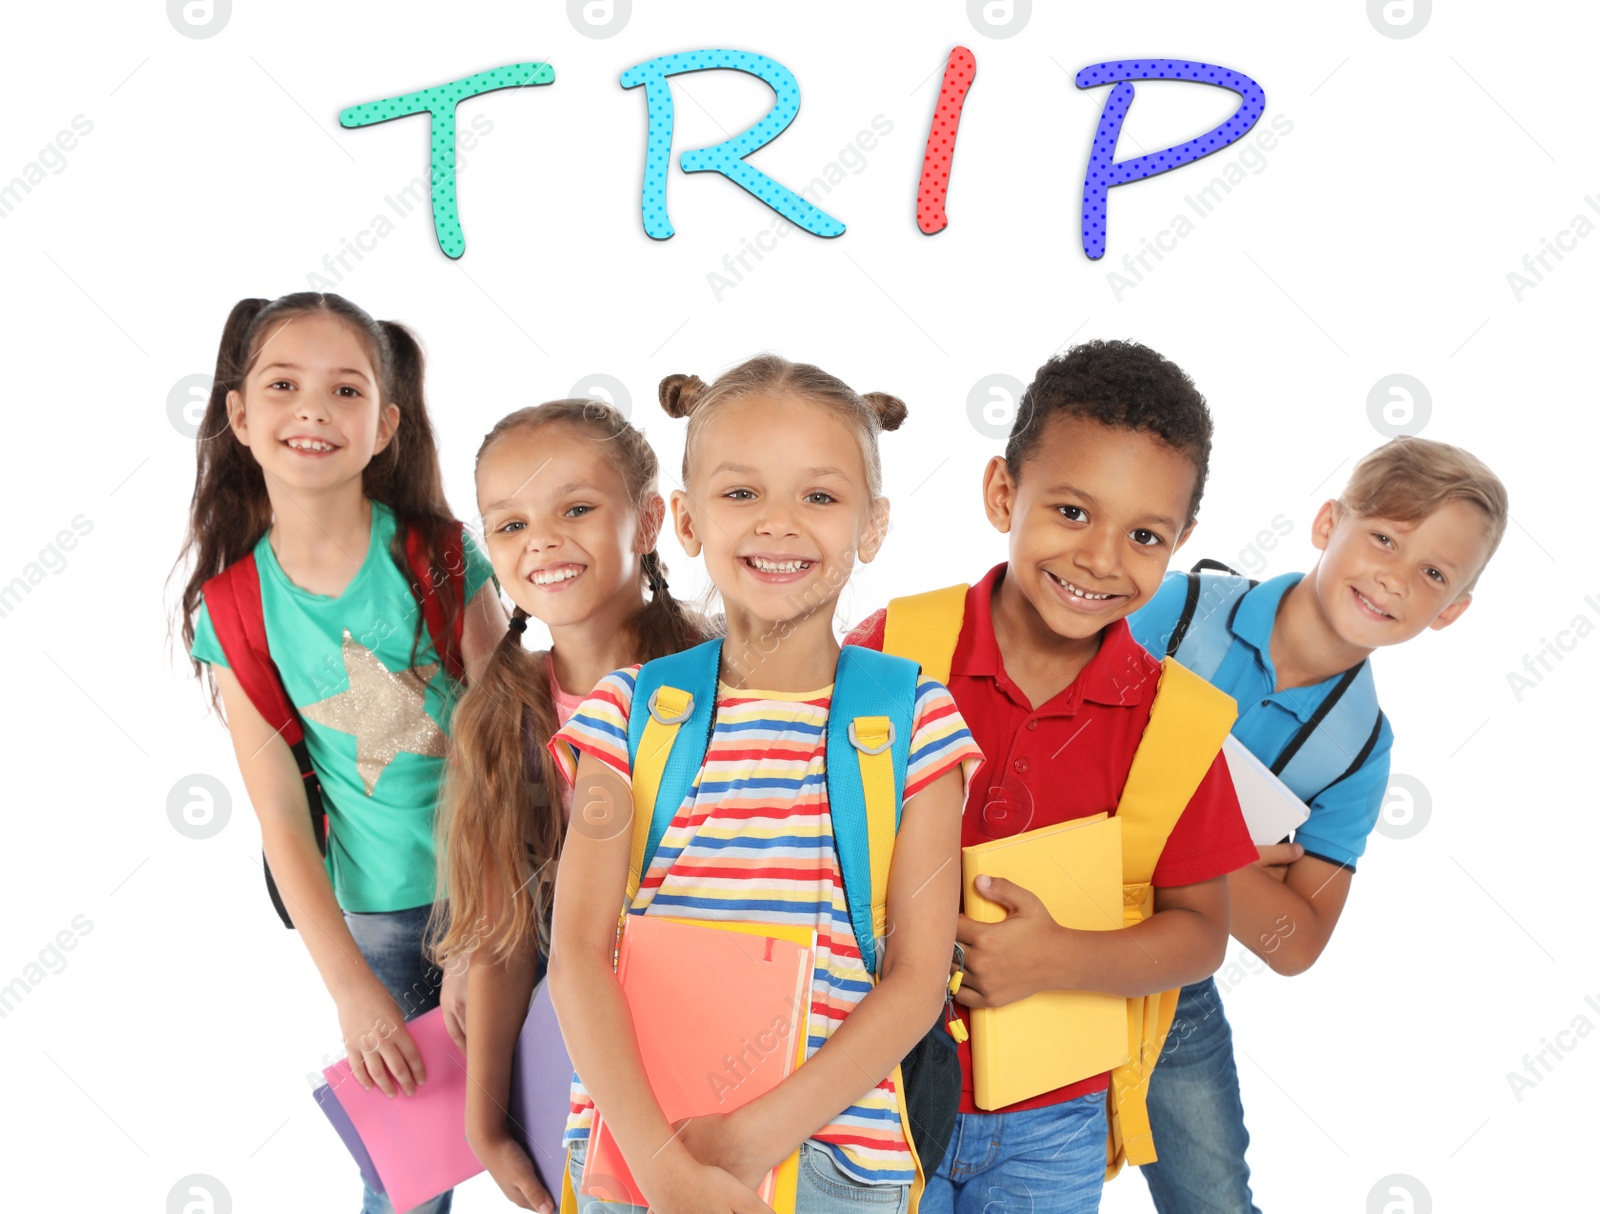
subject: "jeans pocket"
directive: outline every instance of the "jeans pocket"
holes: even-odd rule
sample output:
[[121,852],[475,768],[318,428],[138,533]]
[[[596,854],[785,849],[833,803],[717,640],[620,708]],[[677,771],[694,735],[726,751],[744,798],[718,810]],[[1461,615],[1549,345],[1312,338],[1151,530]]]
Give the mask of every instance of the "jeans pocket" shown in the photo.
[[867,1209],[898,1212],[905,1209],[909,1187],[903,1184],[867,1184],[855,1179],[841,1170],[828,1149],[808,1141],[801,1149],[796,1207],[796,1214],[830,1214],[834,1211]]
[[[581,1184],[585,1168],[588,1140],[576,1140],[571,1146],[568,1165],[570,1178],[580,1214],[602,1214],[607,1211],[616,1214],[646,1214],[646,1208],[623,1200],[608,1200],[604,1193],[613,1193],[620,1199],[623,1187],[612,1177],[596,1176],[598,1195],[586,1195],[581,1192]],[[559,1202],[561,1194],[557,1192],[551,1195]]]

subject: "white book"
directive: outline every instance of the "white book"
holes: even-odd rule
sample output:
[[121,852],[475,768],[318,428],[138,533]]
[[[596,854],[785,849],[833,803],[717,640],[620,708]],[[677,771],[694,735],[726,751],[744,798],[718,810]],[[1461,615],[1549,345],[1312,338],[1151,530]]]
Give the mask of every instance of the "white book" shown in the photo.
[[1309,817],[1310,809],[1255,755],[1230,733],[1222,748],[1233,779],[1245,822],[1256,846],[1279,843]]

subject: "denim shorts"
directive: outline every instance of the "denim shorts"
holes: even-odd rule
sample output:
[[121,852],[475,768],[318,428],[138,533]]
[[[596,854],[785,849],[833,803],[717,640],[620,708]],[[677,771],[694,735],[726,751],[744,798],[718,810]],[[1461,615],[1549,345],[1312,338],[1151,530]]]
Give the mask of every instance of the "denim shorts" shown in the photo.
[[[795,1214],[839,1214],[872,1211],[882,1214],[904,1214],[909,1205],[909,1186],[904,1184],[872,1185],[862,1183],[840,1170],[827,1148],[809,1140],[801,1146]],[[648,1214],[645,1206],[610,1202],[578,1193],[578,1214]],[[578,1142],[573,1147],[569,1165],[575,1194],[582,1176],[586,1143]]]

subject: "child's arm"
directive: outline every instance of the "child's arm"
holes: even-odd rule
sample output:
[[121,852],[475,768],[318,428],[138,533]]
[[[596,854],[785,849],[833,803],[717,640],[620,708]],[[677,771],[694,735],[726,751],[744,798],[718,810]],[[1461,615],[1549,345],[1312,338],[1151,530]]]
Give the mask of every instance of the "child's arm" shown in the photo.
[[470,954],[443,959],[440,965],[441,975],[440,999],[439,1004],[447,1032],[458,1048],[465,1051],[467,1047],[466,1032],[467,1024],[465,1006],[470,976]]
[[366,1090],[376,1084],[385,1094],[393,1097],[396,1083],[408,1096],[426,1079],[422,1059],[405,1026],[402,1011],[362,956],[343,918],[315,840],[301,774],[290,748],[258,712],[227,666],[213,665],[244,784],[260,823],[265,856],[283,901],[335,1004],[353,1075]]
[[1223,958],[1228,934],[1228,885],[1223,877],[1178,887],[1156,887],[1153,913],[1148,920],[1119,930],[1089,931],[1058,926],[1035,894],[1005,879],[978,877],[980,892],[1006,909],[1006,920],[984,925],[962,915],[957,937],[965,950],[965,976],[956,1000],[969,1007],[1001,1007],[1043,990],[1093,990],[1134,997],[1172,989],[1200,980],[1217,970]]
[[1313,797],[1308,818],[1296,832],[1296,843],[1260,848],[1260,861],[1234,872],[1229,878],[1233,935],[1277,972],[1290,977],[1303,972],[1315,963],[1327,945],[1343,911],[1349,892],[1354,868],[1377,821],[1388,792],[1393,735],[1386,720],[1380,719],[1376,743],[1359,767]]
[[[540,1182],[528,1154],[507,1128],[514,1050],[533,992],[536,960],[531,948],[497,963],[479,955],[472,958],[468,971],[467,1026],[467,1085],[466,1133],[469,1144],[509,1200],[518,1207],[553,1214],[555,1203]],[[490,897],[486,905],[500,905],[498,898]]]
[[938,1019],[950,971],[960,893],[959,839],[963,794],[963,772],[958,765],[937,778],[905,802],[891,866],[886,910],[888,926],[880,979],[811,1058],[774,1090],[727,1116],[697,1119],[682,1134],[697,1158],[718,1164],[752,1186],[797,1149],[799,1145],[890,1074]]
[[491,578],[483,584],[464,610],[462,644],[462,659],[470,683],[478,678],[494,649],[504,636],[508,626],[508,619],[494,582]]
[[[1327,944],[1345,906],[1353,874],[1351,869],[1305,853],[1298,843],[1262,847],[1260,864],[1247,866],[1228,877],[1232,914],[1231,933],[1278,973],[1289,977],[1304,972],[1316,961]],[[1279,876],[1273,869],[1286,864]]]
[[611,1131],[651,1209],[662,1214],[705,1214],[709,1212],[771,1212],[752,1190],[721,1169],[700,1163],[691,1155],[664,1116],[645,1075],[628,1005],[613,970],[613,953],[631,849],[632,794],[627,782],[601,760],[584,751],[579,757],[574,780],[575,800],[556,880],[553,940],[549,972],[552,1000],[575,1069]]

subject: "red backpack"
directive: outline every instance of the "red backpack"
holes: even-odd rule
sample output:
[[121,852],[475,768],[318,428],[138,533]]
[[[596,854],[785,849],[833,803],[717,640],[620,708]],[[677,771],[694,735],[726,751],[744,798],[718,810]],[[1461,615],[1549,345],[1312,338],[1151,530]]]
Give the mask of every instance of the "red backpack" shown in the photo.
[[[203,584],[202,595],[229,668],[256,710],[288,742],[302,774],[314,834],[321,854],[326,854],[327,818],[321,786],[308,752],[302,722],[268,649],[258,568],[252,551]],[[466,604],[457,613],[449,635],[445,630],[445,615],[420,533],[414,528],[405,529],[405,548],[412,578],[411,588],[422,610],[427,631],[445,669],[458,681],[465,681],[460,649]],[[459,524],[454,524],[441,556],[458,603],[462,600],[464,579],[463,535]],[[270,899],[285,928],[295,926],[278,890],[263,853],[263,869]]]

